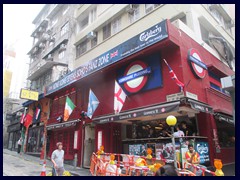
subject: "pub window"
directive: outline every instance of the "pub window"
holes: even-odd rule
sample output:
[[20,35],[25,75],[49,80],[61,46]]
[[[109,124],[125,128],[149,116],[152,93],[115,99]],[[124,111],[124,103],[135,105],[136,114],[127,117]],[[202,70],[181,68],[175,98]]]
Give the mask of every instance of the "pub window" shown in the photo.
[[235,145],[235,130],[234,126],[226,122],[222,121],[221,122],[217,121],[217,126],[218,138],[221,149],[222,148],[234,147]]
[[65,108],[66,96],[62,97],[59,98],[58,112],[58,116],[61,115],[63,115],[64,109]]
[[107,25],[103,27],[103,40],[104,40],[111,36],[111,23],[107,24]]

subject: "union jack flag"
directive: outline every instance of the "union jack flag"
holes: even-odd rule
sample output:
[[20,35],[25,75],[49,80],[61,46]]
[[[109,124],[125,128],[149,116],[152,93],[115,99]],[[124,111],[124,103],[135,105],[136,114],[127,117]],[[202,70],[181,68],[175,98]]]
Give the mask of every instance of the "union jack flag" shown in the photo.
[[164,59],[163,59],[167,66],[168,66],[170,75],[171,77],[175,82],[181,89],[181,91],[183,91],[184,85],[180,80],[179,81],[176,75],[169,65],[168,64],[166,60]]
[[112,58],[116,56],[118,56],[118,50],[116,50],[116,51],[110,54],[110,58]]

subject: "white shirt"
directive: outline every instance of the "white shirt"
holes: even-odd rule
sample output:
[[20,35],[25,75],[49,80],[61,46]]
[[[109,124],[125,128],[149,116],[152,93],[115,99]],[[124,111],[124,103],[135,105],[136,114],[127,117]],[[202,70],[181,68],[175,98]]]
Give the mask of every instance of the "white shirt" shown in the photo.
[[184,132],[180,130],[176,131],[178,132],[174,132],[173,136],[176,137],[184,137]]

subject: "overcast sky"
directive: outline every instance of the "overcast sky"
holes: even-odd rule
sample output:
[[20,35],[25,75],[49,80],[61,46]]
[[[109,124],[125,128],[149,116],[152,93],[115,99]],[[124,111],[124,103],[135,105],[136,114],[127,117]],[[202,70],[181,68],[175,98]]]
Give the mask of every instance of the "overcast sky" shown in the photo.
[[30,36],[33,31],[35,27],[32,22],[45,4],[3,4],[3,47],[7,44],[13,44],[16,52],[16,57],[11,64],[11,70],[13,71],[12,80],[10,91],[14,91],[19,92],[23,85],[22,81],[27,78],[28,65],[25,65],[29,62],[29,58],[27,54],[30,50],[32,45],[33,40]]

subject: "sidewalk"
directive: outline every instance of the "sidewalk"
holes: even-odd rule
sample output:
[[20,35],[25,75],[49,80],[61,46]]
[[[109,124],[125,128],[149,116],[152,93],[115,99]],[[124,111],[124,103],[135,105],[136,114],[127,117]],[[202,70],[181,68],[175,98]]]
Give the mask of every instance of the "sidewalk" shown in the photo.
[[[43,165],[43,160],[39,160],[41,159],[38,157],[33,156],[25,154],[20,155],[15,151],[11,151],[7,149],[3,149],[3,154],[8,154],[16,157],[20,157],[27,161],[30,161],[39,164]],[[74,168],[75,167],[67,164],[64,164],[65,170],[69,171],[73,176],[91,176],[89,169],[81,168],[78,167]],[[46,162],[46,169],[47,173],[51,172],[52,168],[52,163],[51,161],[47,159]]]

